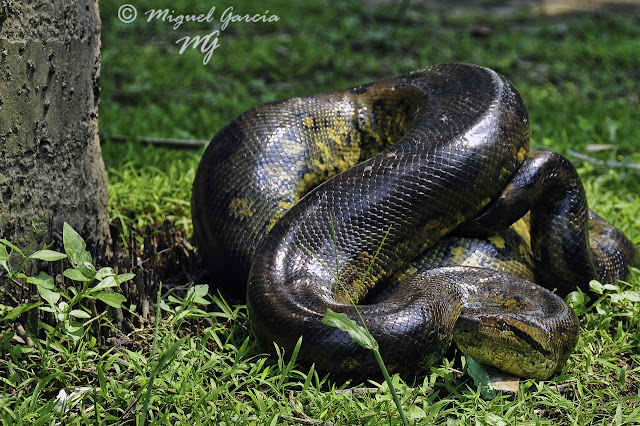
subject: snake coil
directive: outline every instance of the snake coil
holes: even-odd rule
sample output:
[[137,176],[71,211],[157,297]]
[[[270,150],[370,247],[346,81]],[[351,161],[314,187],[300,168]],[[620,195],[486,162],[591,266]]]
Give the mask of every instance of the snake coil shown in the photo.
[[[479,360],[524,377],[547,378],[560,371],[578,340],[577,317],[561,298],[531,281],[565,293],[596,278],[613,281],[625,275],[635,250],[623,234],[593,214],[590,221],[582,184],[570,162],[555,153],[529,153],[529,121],[522,99],[512,84],[490,69],[468,64],[446,64],[345,90],[274,102],[252,108],[227,124],[214,138],[201,160],[193,188],[192,209],[196,241],[207,268],[246,296],[251,324],[257,336],[269,346],[274,342],[290,353],[301,335],[300,359],[336,376],[363,378],[377,376],[374,356],[356,344],[345,332],[321,324],[326,308],[358,318],[350,300],[355,301],[391,372],[410,377],[422,372],[443,354],[453,339],[462,351]],[[498,261],[482,247],[514,254]],[[519,238],[516,248],[509,244],[508,232]]]

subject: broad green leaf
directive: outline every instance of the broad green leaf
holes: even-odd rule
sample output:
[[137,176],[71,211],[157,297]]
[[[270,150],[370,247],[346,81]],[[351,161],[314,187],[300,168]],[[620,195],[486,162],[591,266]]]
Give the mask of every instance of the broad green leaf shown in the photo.
[[89,281],[89,277],[88,279],[79,269],[68,269],[63,272],[64,276],[70,279],[75,281],[84,282]]
[[492,385],[492,378],[487,368],[487,366],[479,362],[467,355],[465,355],[467,368],[467,372],[474,381],[475,385],[479,388],[482,396],[487,399],[492,399],[497,396],[498,392]]
[[135,276],[135,274],[131,273],[123,273],[125,274],[120,274],[117,276],[117,280],[118,284],[128,281],[134,278]]
[[35,285],[39,287],[42,287],[49,290],[53,290],[55,287],[53,278],[43,271],[41,271],[37,277],[27,277],[27,282]]
[[96,298],[113,307],[118,308],[122,308],[122,303],[126,301],[126,299],[123,295],[109,291],[102,291],[97,293],[93,294]]
[[406,416],[409,421],[412,421],[417,422],[417,421],[425,418],[426,414],[424,410],[417,406],[412,404],[413,405],[410,405],[404,409]]
[[59,301],[61,296],[60,294],[56,292],[41,286],[37,286],[38,291],[41,297],[51,306],[55,306],[58,301]]
[[[160,306],[161,310],[172,313],[175,313],[174,309],[169,306],[164,300],[161,300],[160,302]],[[172,296],[168,297],[171,298],[171,297]]]
[[599,282],[600,281],[595,280],[591,280],[589,283],[589,286],[591,290],[598,294],[603,294],[604,290],[604,285]]
[[88,279],[89,281],[93,281],[96,277],[97,272],[91,261],[86,261],[79,265],[78,268]]
[[570,293],[565,297],[565,301],[569,304],[578,316],[584,315],[588,310],[587,305],[590,299],[588,295],[583,292],[579,290],[577,290]]
[[76,266],[85,260],[86,244],[82,238],[69,224],[65,222],[63,228],[63,242],[65,250],[71,263]]
[[0,244],[0,261],[6,261],[9,257],[8,253],[4,244]]
[[53,250],[44,249],[36,252],[30,255],[29,258],[37,259],[50,262],[59,260],[63,259],[67,257],[67,255]]
[[95,279],[101,280],[107,277],[116,275],[114,270],[110,267],[104,267],[97,271],[96,276],[95,274]]
[[640,300],[640,292],[636,291],[632,291],[631,290],[627,291],[624,291],[620,294],[627,300],[633,302],[639,302]]
[[42,305],[42,302],[35,302],[33,303],[27,303],[21,304],[13,308],[6,316],[1,319],[3,320],[13,320],[19,317],[21,314],[41,305]]
[[107,288],[117,287],[117,283],[116,280],[114,276],[107,276],[107,277],[98,282],[95,286],[90,289],[89,292],[91,293],[103,290]]
[[187,294],[187,298],[191,298],[191,300],[195,303],[204,305],[208,305],[210,302],[203,298],[208,294],[208,288],[209,288],[207,284],[202,284],[193,286],[189,290]]
[[328,308],[327,309],[324,318],[322,319],[322,323],[329,326],[335,327],[343,331],[345,331],[359,344],[367,349],[374,350],[378,349],[377,341],[371,336],[365,328],[357,324],[343,313],[337,313]]
[[24,256],[24,254],[19,248],[9,241],[5,239],[0,239],[0,243],[9,247],[14,251]]
[[61,297],[60,293],[55,291],[54,279],[42,270],[37,277],[27,277],[27,282],[34,284],[37,288],[40,295],[50,306],[55,306]]
[[[497,414],[485,411],[485,418],[486,424],[492,424],[497,426],[501,426],[509,424],[502,418],[502,417]],[[489,398],[484,397],[488,400]]]
[[91,318],[91,315],[83,310],[73,310],[69,313],[71,317],[87,319]]
[[75,321],[70,321],[64,328],[67,335],[69,335],[75,342],[81,339],[84,332],[84,327],[82,323]]
[[207,295],[208,293],[209,288],[208,284],[201,284],[193,286],[194,290],[196,296],[203,297]]
[[0,244],[0,264],[7,272],[11,273],[10,269],[8,265],[8,261],[9,255],[4,244]]
[[610,297],[612,302],[617,303],[622,302],[620,301],[636,302],[640,301],[640,292],[636,291],[630,291],[623,291],[618,294],[611,294]]
[[92,264],[92,259],[90,253],[86,249],[86,244],[82,237],[65,221],[63,229],[63,244],[69,260],[74,268],[79,269],[89,282],[94,279],[96,272]]

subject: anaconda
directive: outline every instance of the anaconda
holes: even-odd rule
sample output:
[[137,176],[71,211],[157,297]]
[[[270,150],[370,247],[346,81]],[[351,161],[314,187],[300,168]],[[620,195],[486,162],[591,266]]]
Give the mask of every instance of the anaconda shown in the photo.
[[[352,299],[377,343],[390,372],[409,377],[423,373],[455,341],[461,350],[483,362],[524,377],[547,378],[561,370],[578,339],[577,317],[561,298],[540,285],[564,294],[577,287],[584,288],[592,278],[613,281],[625,275],[635,250],[622,233],[594,215],[590,224],[584,189],[572,164],[557,154],[543,152],[529,153],[529,119],[520,95],[510,82],[489,68],[465,64],[448,64],[340,91],[293,98],[257,106],[233,119],[215,136],[203,155],[193,187],[192,210],[196,241],[206,267],[240,292],[246,291],[250,323],[257,337],[269,348],[274,342],[288,354],[303,335],[299,358],[339,377],[363,378],[377,376],[377,365],[372,354],[355,343],[347,333],[320,323],[328,307],[359,322]],[[589,226],[602,229],[598,242],[589,233]]]

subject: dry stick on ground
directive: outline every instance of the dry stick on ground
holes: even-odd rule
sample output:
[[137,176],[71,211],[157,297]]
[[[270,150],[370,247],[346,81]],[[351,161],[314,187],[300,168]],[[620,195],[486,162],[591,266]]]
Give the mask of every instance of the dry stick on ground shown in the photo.
[[317,420],[310,417],[306,414],[295,400],[294,393],[293,391],[289,391],[289,404],[292,409],[304,417],[302,418],[285,415],[280,415],[284,418],[288,420],[310,425],[315,425],[332,426],[333,424],[328,422]]
[[89,326],[89,325],[103,316],[107,313],[107,311],[103,311],[103,312],[84,323],[83,325],[85,328]]
[[625,168],[640,171],[640,164],[630,163],[626,163],[615,161],[609,161],[599,160],[586,155],[571,150],[567,150],[567,153],[576,158],[580,160],[585,161],[591,164],[602,165],[613,168]]
[[348,389],[343,389],[335,390],[335,394],[339,395],[342,394],[350,394],[356,396],[361,396],[366,395],[374,397],[380,392],[380,388],[350,388]]
[[203,147],[207,145],[209,141],[205,140],[178,139],[168,138],[140,137],[133,137],[125,135],[115,134],[101,134],[99,138],[122,142],[133,140],[148,144],[159,145],[165,145],[182,147],[187,148],[193,148],[195,149]]

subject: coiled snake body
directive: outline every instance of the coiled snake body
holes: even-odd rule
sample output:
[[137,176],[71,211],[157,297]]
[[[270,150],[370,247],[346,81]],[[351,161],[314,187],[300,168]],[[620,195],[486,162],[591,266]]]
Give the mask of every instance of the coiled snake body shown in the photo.
[[246,282],[249,318],[256,335],[269,347],[273,341],[289,353],[303,335],[300,357],[321,371],[358,379],[378,375],[374,356],[356,344],[347,333],[321,324],[326,308],[358,318],[349,298],[355,301],[390,371],[409,377],[425,371],[455,341],[461,350],[479,360],[524,377],[549,378],[563,366],[578,340],[577,317],[561,298],[531,281],[565,293],[596,278],[612,282],[625,274],[635,249],[620,232],[593,214],[591,235],[584,190],[572,165],[556,153],[529,153],[529,128],[526,110],[514,86],[493,71],[474,65],[448,64],[340,91],[269,103],[247,111],[226,125],[215,137],[204,154],[194,183],[192,205],[195,237],[206,267],[240,290]]

